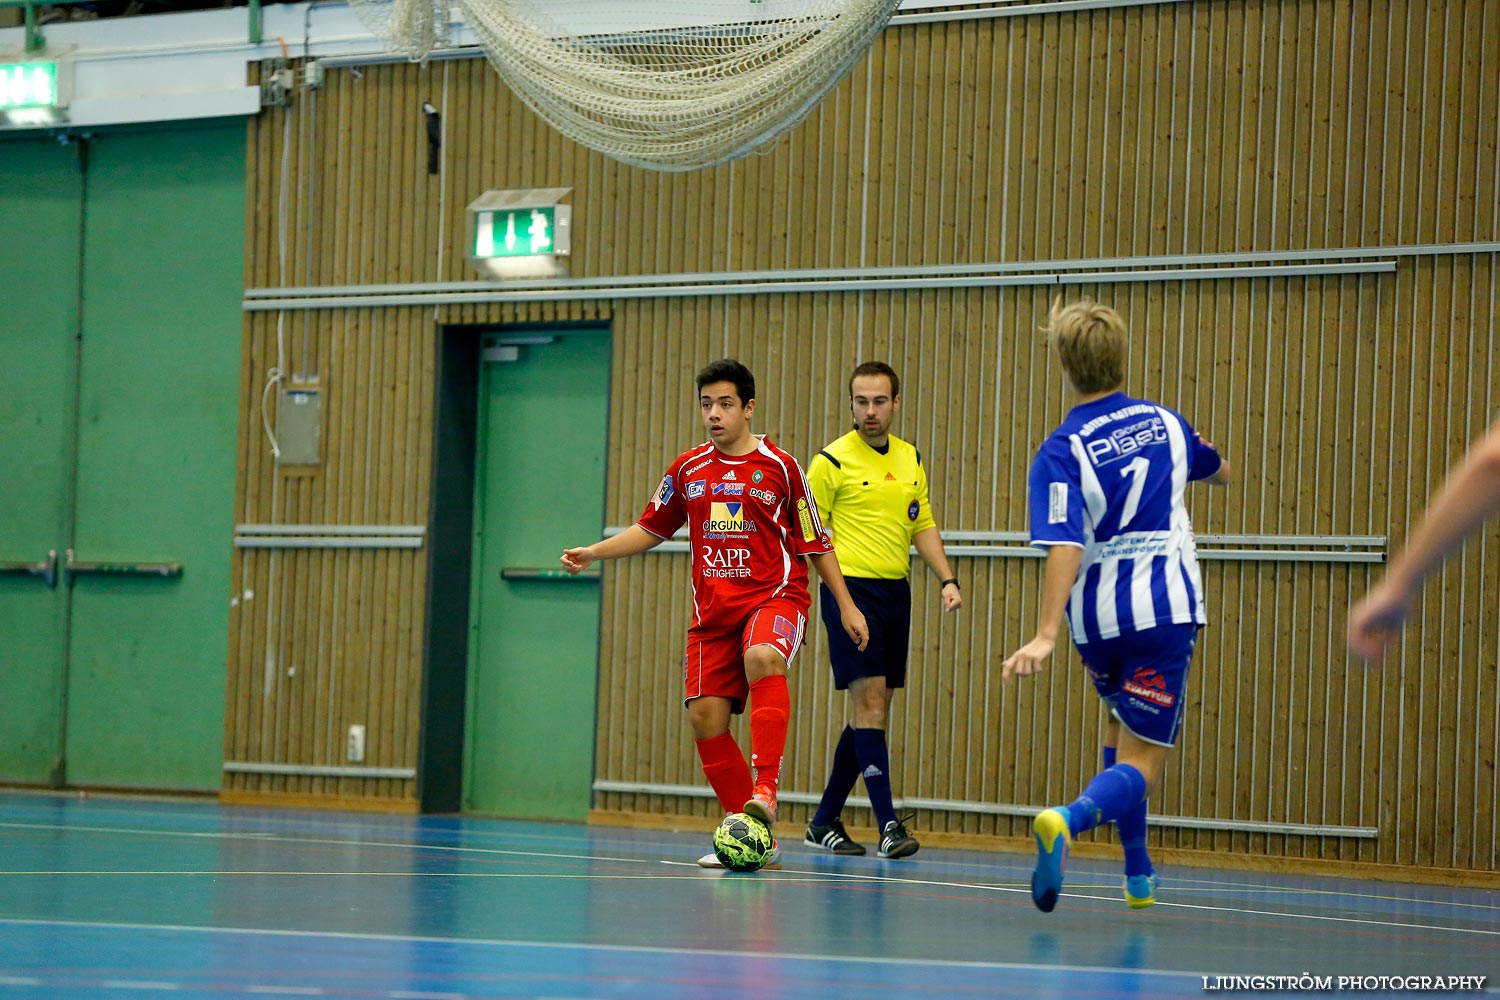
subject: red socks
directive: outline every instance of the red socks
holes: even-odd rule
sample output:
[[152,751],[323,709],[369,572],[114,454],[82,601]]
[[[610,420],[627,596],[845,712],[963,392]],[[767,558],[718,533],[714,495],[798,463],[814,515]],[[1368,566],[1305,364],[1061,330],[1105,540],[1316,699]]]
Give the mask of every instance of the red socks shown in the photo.
[[777,674],[762,678],[750,685],[750,720],[753,772],[756,783],[770,783],[774,788],[779,782],[790,716],[790,699],[786,676]]
[[773,675],[761,679],[750,686],[750,725],[754,767],[753,774],[732,734],[727,733],[708,739],[694,740],[704,773],[726,813],[740,812],[745,802],[753,793],[753,784],[764,782],[776,786],[779,782],[790,716],[790,700],[788,684],[784,675]]
[[732,734],[727,732],[716,737],[694,741],[702,764],[703,771],[726,813],[741,812],[744,802],[752,795],[752,779],[750,770]]

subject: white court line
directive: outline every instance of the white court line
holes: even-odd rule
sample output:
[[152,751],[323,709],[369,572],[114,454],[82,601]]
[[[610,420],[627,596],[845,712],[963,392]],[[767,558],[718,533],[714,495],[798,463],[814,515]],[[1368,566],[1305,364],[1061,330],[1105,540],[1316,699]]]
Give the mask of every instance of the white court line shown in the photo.
[[[258,843],[285,843],[314,845],[355,846],[428,851],[445,851],[488,855],[637,863],[653,860],[634,857],[549,853],[468,846],[297,836],[271,832],[243,831],[180,831],[124,827],[102,827],[86,825],[0,822],[0,828],[34,829],[66,832],[101,833],[216,840],[248,840]],[[1377,900],[1481,910],[1500,910],[1500,905],[1323,888],[1308,888],[1261,883],[1200,878],[1174,874],[1171,879],[1171,889],[1205,886],[1221,889],[1314,895],[1361,900]],[[1032,863],[1019,854],[1003,854],[999,857],[1016,858],[1014,863],[998,861],[993,865],[999,871],[1014,870],[1027,874]],[[980,863],[925,859],[921,862],[925,868],[973,868]],[[524,839],[551,842],[567,842],[577,838],[524,834]],[[443,831],[466,836],[511,836],[500,832]],[[640,844],[670,849],[680,847],[676,842],[645,840]],[[1482,888],[1455,886],[1432,886],[1464,892],[1484,892]],[[1085,877],[1097,877],[1097,873],[1079,873]],[[1338,878],[1313,875],[1308,878]],[[317,821],[310,820],[306,825],[318,825]]]
[[[1496,910],[1500,910],[1500,905],[1462,902],[1406,895],[1392,895],[1328,888],[1302,887],[1269,883],[1196,877],[1181,873],[1184,869],[1202,871],[1203,867],[1189,864],[1169,869],[1171,889],[1202,886],[1250,891],[1280,892],[1395,901]],[[1387,882],[1377,879],[1359,879],[1393,887],[1408,886],[1412,889],[1450,890],[1458,892],[1494,894],[1496,890],[1485,887],[1418,883]],[[1026,856],[1018,851],[1007,851],[997,854],[997,858],[1015,859],[1013,863],[997,860],[993,867],[1003,870],[1014,869],[1029,875],[1034,863],[1034,856]],[[975,862],[950,861],[924,858],[920,863],[929,868],[974,868]],[[1311,873],[1307,874],[1291,874],[1287,877],[1301,879],[1320,879],[1341,882],[1352,881],[1350,876]],[[1107,863],[1103,858],[1070,858],[1070,862]],[[1096,872],[1079,872],[1082,877],[1102,877]]]
[[[647,862],[653,859],[509,850],[451,844],[434,844],[301,836],[255,831],[180,831],[146,828],[92,826],[88,825],[0,822],[0,828],[32,829],[68,832],[117,834],[214,840],[247,840],[258,843],[281,843],[342,846],[363,846],[380,848],[594,861]],[[1173,873],[1170,886],[1173,890],[1205,886],[1213,888],[1323,896],[1361,900],[1377,900],[1481,910],[1500,910],[1500,905],[1325,888],[1311,888],[1192,877]],[[993,866],[1000,871],[1029,872],[1032,863],[1020,854],[1000,854]],[[982,863],[923,858],[924,868],[973,868]],[[426,831],[448,833],[469,837],[512,837],[504,832],[466,831]],[[526,840],[564,843],[577,839],[529,833],[522,835]],[[681,846],[675,842],[646,839],[637,843],[672,850]],[[1485,892],[1483,888],[1456,886],[1431,886],[1463,892]],[[302,825],[329,825],[313,819]],[[1339,878],[1335,876],[1311,875],[1307,878]],[[1079,873],[1084,877],[1098,877],[1097,873]],[[1014,863],[999,859],[1014,858]],[[128,813],[128,809],[113,810]]]
[[180,984],[168,982],[122,980],[104,980],[100,985],[106,988],[128,990],[173,991],[181,988]]
[[210,927],[179,925],[8,918],[0,917],[0,925],[104,929],[134,931],[164,931],[234,936],[259,935],[312,939],[330,939],[381,942],[420,943],[557,950],[600,951],[612,953],[651,954],[775,961],[804,961],[823,964],[836,964],[1004,970],[1053,973],[1064,972],[1081,972],[1133,977],[1156,977],[1201,980],[1204,973],[1190,971],[978,961],[813,954],[656,946],[637,946],[498,939],[404,935],[325,931],[305,931],[270,928]]
[[[233,877],[290,877],[313,878],[402,878],[554,880],[682,881],[681,876],[674,874],[602,874],[587,872],[570,873],[548,872],[470,872],[352,871],[276,870],[142,870],[8,871],[0,870],[0,876],[11,875],[56,877],[73,875],[91,877],[105,876],[190,877],[228,878]],[[821,881],[811,879],[780,879],[776,881]]]
[[[213,839],[243,838],[259,841],[284,841],[296,842],[300,839],[285,832],[245,830],[183,831],[169,829],[108,827],[89,824],[22,822],[0,822],[0,828],[6,827],[83,833],[100,832],[174,836]],[[372,823],[368,824],[373,832],[382,834],[401,833],[469,839],[525,840],[552,843],[576,842],[579,838],[535,832],[519,834],[513,831],[474,829],[425,829],[415,824],[403,827],[393,823]],[[301,821],[278,820],[278,826],[285,828],[330,828],[348,824],[335,820],[319,820],[311,818]],[[464,847],[458,845],[420,844],[404,841],[399,846],[428,849],[481,850],[486,848]],[[214,821],[214,814],[172,814],[150,813],[155,817]],[[637,843],[665,847],[680,846],[675,842],[643,837]],[[116,809],[107,811],[137,819],[141,814],[139,810]],[[662,832],[649,830],[635,831],[626,827],[601,827],[627,835],[632,832],[649,833]],[[217,819],[229,818],[254,823],[255,817],[239,817],[232,814],[219,814]],[[337,843],[365,843],[369,841],[342,839]],[[3,797],[0,797],[0,811],[3,811]]]
[[[649,858],[502,850],[498,849],[323,838],[286,837],[272,834],[250,837],[258,843],[272,842],[432,851],[447,851],[485,855],[631,863],[649,863],[653,860],[666,865],[697,868],[696,862],[681,862]],[[1221,906],[1159,901],[1154,905],[1215,912],[1300,919],[1414,930],[1500,937],[1500,930],[1448,927],[1440,925]],[[787,873],[842,879],[1003,892],[1029,893],[1030,889],[981,884],[809,870],[796,871],[784,869]],[[52,830],[81,830],[93,832],[233,840],[245,835],[235,834],[145,830],[132,828],[77,828],[59,825],[0,823],[0,828],[30,828]],[[1112,902],[1118,901],[1116,896],[1100,896],[1071,892],[1068,898]],[[1445,905],[1440,902],[1421,900],[1430,905]],[[608,877],[589,874],[577,877]],[[451,876],[463,873],[443,873]]]
[[[258,843],[283,843],[346,847],[353,846],[416,851],[441,851],[485,855],[638,863],[661,859],[581,854],[550,853],[467,846],[299,836],[261,832],[204,832],[161,830],[146,828],[83,826],[0,822],[0,828],[37,829],[51,831],[99,833],[215,840],[245,839]],[[1200,885],[1241,888],[1248,891],[1282,892],[1342,896],[1358,899],[1374,899],[1482,909],[1500,909],[1496,905],[1415,898],[1339,890],[1287,887],[1257,883],[1233,882],[1173,876],[1172,888]],[[975,863],[923,859],[923,867],[974,868]],[[1029,872],[1031,863],[997,863],[996,869]],[[672,849],[681,846],[673,842],[647,841],[653,845]],[[568,837],[533,837],[527,834],[527,839],[566,841]],[[693,868],[693,863],[662,861],[667,864],[681,864]],[[841,873],[827,872],[831,877],[844,877]],[[1080,873],[1087,877],[1097,877],[1092,873]]]
[[[1432,931],[1500,937],[1500,930],[1449,927],[1437,925],[1277,911],[1269,911],[1236,907],[1181,903],[1158,900],[1155,906],[1249,915],[1328,921],[1413,930]],[[1014,893],[1030,895],[1030,888],[973,883],[901,878],[843,873],[792,870],[783,868],[777,872],[765,873],[769,881],[788,881],[776,876],[788,874],[816,875],[832,879],[841,879]],[[1116,895],[1102,896],[1068,891],[1058,902],[1082,899],[1115,903],[1121,898]],[[661,861],[662,864],[697,868],[693,862]]]
[[420,851],[441,851],[503,856],[530,857],[585,861],[608,861],[634,863],[649,863],[652,859],[638,857],[618,857],[582,854],[566,854],[469,847],[331,838],[287,837],[282,835],[211,832],[164,831],[128,828],[76,827],[60,825],[0,823],[0,828],[19,828],[74,832],[95,832],[160,837],[176,837],[222,841],[246,839],[259,843],[283,843],[327,846],[381,848]]

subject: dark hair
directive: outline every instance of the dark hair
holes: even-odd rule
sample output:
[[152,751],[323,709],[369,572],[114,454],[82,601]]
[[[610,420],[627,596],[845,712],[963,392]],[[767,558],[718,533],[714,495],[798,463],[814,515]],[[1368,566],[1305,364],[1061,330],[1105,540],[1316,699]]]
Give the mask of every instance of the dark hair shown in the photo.
[[852,383],[856,377],[884,375],[889,379],[891,387],[892,398],[900,394],[900,380],[894,369],[886,363],[877,361],[862,363],[856,367],[850,377],[849,390],[852,399]]
[[696,379],[696,387],[700,394],[705,385],[723,381],[732,382],[735,386],[742,406],[755,398],[755,378],[748,368],[736,360],[730,359],[722,359],[710,363],[698,372]]

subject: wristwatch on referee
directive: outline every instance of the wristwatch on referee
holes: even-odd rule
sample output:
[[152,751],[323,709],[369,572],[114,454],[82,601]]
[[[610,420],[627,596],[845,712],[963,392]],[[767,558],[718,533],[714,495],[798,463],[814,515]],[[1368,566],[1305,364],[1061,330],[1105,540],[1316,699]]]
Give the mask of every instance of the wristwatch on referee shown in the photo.
[[949,578],[941,581],[940,588],[945,587],[950,584],[954,585],[956,589],[962,589],[957,578]]

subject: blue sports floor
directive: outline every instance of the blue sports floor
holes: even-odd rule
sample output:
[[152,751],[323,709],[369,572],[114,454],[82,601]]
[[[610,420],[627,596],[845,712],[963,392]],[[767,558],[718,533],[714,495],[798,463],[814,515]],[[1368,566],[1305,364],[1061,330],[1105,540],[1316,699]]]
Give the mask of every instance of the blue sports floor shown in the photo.
[[[833,858],[800,844],[800,831],[783,830],[784,870],[743,876],[695,867],[708,837],[577,825],[234,808],[203,802],[0,793],[0,996],[22,998],[344,997],[449,1000],[478,997],[809,997],[904,995],[935,997],[1204,997],[1204,975],[1486,975],[1492,994],[1500,977],[1500,892],[1214,870],[1165,869],[1156,907],[1130,912],[1121,897],[1117,864],[1074,858],[1058,910],[1041,915],[1028,899],[1029,857],[926,848],[911,859]],[[1353,996],[1410,995],[1363,989]]]

